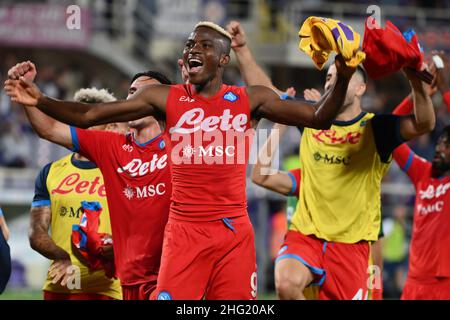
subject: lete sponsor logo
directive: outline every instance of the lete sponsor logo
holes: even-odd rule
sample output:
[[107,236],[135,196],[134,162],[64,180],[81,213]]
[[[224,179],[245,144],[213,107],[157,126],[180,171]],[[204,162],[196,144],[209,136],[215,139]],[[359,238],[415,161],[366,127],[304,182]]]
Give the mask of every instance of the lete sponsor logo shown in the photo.
[[167,155],[165,154],[159,158],[157,154],[153,154],[153,156],[151,160],[147,162],[144,162],[140,159],[136,158],[132,160],[124,166],[117,169],[117,173],[128,173],[132,177],[139,176],[143,176],[149,173],[151,173],[158,169],[160,170],[166,167],[167,163]]
[[93,180],[82,180],[80,174],[76,173],[73,173],[62,179],[57,187],[50,192],[53,194],[67,194],[73,192],[80,194],[86,194],[92,195],[97,193],[99,197],[106,197],[106,193],[104,184],[100,182],[100,177],[96,176]]
[[436,187],[432,186],[434,185],[429,185],[427,189],[423,191],[421,189],[419,192],[420,199],[430,199],[437,198],[445,194],[450,187],[450,182],[449,182],[445,184],[441,184]]
[[349,132],[342,136],[338,136],[335,130],[321,130],[318,132],[313,134],[313,137],[318,141],[323,143],[336,144],[357,144],[360,140],[362,136],[363,135],[359,132]]
[[205,117],[205,113],[203,109],[199,108],[193,108],[182,115],[175,126],[170,129],[170,133],[188,134],[193,133],[201,129],[202,131],[209,132],[219,129],[222,131],[226,131],[233,129],[239,132],[245,131],[248,122],[248,118],[246,114],[238,114],[234,116],[231,114],[230,109],[224,109],[222,116],[213,116]]

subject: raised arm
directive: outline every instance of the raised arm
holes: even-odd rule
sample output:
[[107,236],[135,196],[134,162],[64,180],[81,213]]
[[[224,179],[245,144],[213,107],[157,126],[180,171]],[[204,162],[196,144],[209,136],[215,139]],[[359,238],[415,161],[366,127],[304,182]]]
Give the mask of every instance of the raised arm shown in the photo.
[[239,22],[235,21],[231,21],[227,26],[227,30],[233,37],[231,45],[236,57],[241,74],[247,86],[254,86],[259,85],[268,87],[275,91],[278,95],[282,95],[284,93],[276,88],[266,73],[256,61],[249,47],[248,47],[245,33]]
[[412,90],[412,95],[414,115],[408,116],[403,116],[400,120],[400,133],[402,138],[406,140],[410,140],[433,130],[435,125],[435,113],[433,107],[432,101],[427,92],[424,84],[411,69],[404,69],[406,75],[410,83]]
[[69,126],[54,119],[48,116],[38,109],[36,108],[30,108],[24,107],[25,112],[29,121],[37,135],[41,138],[62,146],[72,150],[73,148],[72,139]]
[[[28,119],[34,130],[38,135],[39,137],[50,141],[68,148],[72,150],[72,141],[69,126],[66,125],[48,116],[38,109],[30,107],[25,107],[24,109]],[[28,61],[26,62],[19,63],[8,71],[8,77],[11,79],[16,79],[23,76],[27,81],[33,82],[37,74],[36,66],[32,62]]]
[[158,118],[162,118],[165,113],[165,106],[170,87],[165,85],[155,85],[146,87],[139,90],[130,100],[95,104],[61,101],[45,96],[34,83],[23,77],[16,79],[8,79],[5,83],[5,91],[10,96],[12,101],[31,107],[36,107],[46,114],[57,120],[67,124],[82,128],[87,128],[96,125],[105,124],[113,122],[122,122],[139,119],[145,116],[152,115]]
[[284,195],[291,195],[294,183],[288,173],[276,170],[278,171],[271,173],[273,157],[278,149],[280,139],[286,131],[287,129],[286,125],[276,124],[273,127],[270,135],[258,154],[257,160],[253,168],[251,175],[252,182],[260,186],[281,194]]
[[333,86],[329,89],[317,103],[311,104],[300,101],[288,101],[280,100],[278,96],[271,90],[262,86],[258,86],[248,87],[247,90],[250,100],[253,118],[266,118],[275,122],[290,125],[301,126],[319,129],[328,129],[340,111],[345,99],[349,82],[356,69],[346,66],[341,56],[336,56],[337,79]]

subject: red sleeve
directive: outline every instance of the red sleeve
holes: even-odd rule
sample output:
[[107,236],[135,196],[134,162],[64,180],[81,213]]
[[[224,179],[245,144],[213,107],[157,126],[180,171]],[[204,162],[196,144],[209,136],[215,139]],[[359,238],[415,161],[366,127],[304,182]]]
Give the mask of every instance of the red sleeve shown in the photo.
[[72,137],[73,151],[79,153],[94,162],[98,165],[105,154],[105,150],[111,146],[111,140],[116,134],[111,132],[92,130],[88,130],[72,127],[70,127]]
[[450,90],[448,93],[447,91],[444,95],[443,93],[443,99],[445,104],[446,104],[448,112],[450,113]]
[[299,195],[300,184],[301,176],[301,169],[299,168],[288,171],[288,174],[292,181],[292,188],[290,194],[290,195],[298,197]]
[[409,177],[415,186],[420,181],[426,171],[427,172],[431,167],[431,165],[429,162],[415,154],[406,143],[404,143],[396,148],[393,153],[393,157],[399,166]]
[[392,113],[395,115],[408,115],[412,113],[413,107],[414,107],[413,102],[409,96],[407,96],[394,110]]

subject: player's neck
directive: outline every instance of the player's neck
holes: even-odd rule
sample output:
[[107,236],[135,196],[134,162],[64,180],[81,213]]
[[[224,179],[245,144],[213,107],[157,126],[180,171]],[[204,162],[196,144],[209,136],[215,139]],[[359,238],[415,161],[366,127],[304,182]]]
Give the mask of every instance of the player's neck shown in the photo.
[[80,161],[90,161],[90,160],[84,157],[78,153],[75,153],[74,156],[75,160]]
[[222,81],[222,76],[220,75],[221,76],[216,76],[203,84],[194,84],[195,91],[197,94],[202,96],[208,98],[215,96],[220,90],[222,86],[223,82]]
[[136,132],[134,136],[136,142],[140,144],[144,144],[146,143],[157,136],[157,135],[161,134],[161,129],[156,125],[151,125],[140,129],[136,129]]
[[341,113],[340,112],[336,118],[336,120],[341,121],[350,121],[357,117],[362,111],[361,107],[359,103],[356,102],[351,105],[347,107]]

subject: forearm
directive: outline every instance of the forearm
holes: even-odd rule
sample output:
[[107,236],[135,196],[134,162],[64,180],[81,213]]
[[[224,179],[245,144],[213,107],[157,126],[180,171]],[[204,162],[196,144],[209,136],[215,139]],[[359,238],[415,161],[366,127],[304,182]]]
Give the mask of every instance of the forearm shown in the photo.
[[318,103],[319,106],[316,111],[314,115],[314,128],[323,129],[327,129],[331,126],[333,121],[339,113],[344,103],[348,87],[349,82],[350,78],[343,77],[338,75],[336,82],[333,87],[329,92],[325,94],[323,99]]
[[42,96],[38,101],[37,108],[44,113],[49,116],[57,120],[67,124],[82,128],[87,128],[95,124],[94,123],[93,119],[89,119],[88,115],[91,110],[96,107],[96,104],[89,104],[76,102],[62,101],[57,100],[46,96]]
[[50,223],[51,219],[51,211],[50,206],[41,206],[37,207],[32,207],[30,214],[29,243],[32,249],[38,252],[47,258],[53,260],[65,260],[70,259],[70,256],[65,250],[58,246],[56,244],[53,240],[48,233]]
[[81,128],[88,128],[95,125],[99,125],[114,122],[124,122],[141,118],[147,115],[152,115],[151,110],[151,105],[147,110],[140,100],[117,101],[107,103],[91,104],[75,102],[61,101],[44,96],[39,99],[37,106],[41,111],[53,118],[64,123]]
[[425,89],[422,82],[418,79],[411,79],[410,82],[412,89],[412,95],[414,106],[415,125],[417,129],[420,133],[424,133],[429,132],[434,129],[435,123],[435,113],[433,107],[432,101]]
[[56,245],[52,238],[49,236],[47,232],[37,230],[32,232],[30,236],[30,244],[31,248],[50,260],[65,260],[70,259],[70,255],[65,250],[60,247]]
[[270,78],[266,73],[256,61],[250,49],[246,44],[244,46],[234,49],[241,74],[247,86],[262,85],[270,88],[277,92],[280,96],[281,92],[276,88],[275,88]]

